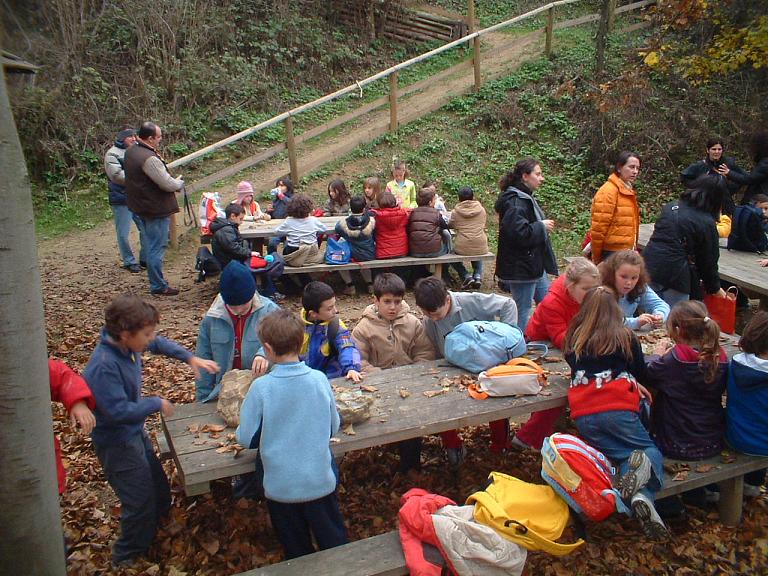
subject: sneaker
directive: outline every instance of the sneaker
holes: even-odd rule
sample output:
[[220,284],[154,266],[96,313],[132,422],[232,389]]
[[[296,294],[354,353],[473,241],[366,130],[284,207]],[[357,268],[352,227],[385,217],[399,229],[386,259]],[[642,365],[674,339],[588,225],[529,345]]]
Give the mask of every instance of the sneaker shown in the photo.
[[155,291],[150,292],[154,295],[169,296],[174,296],[179,294],[179,290],[168,286],[163,290]]
[[470,276],[466,278],[463,281],[461,288],[462,290],[466,290],[472,288],[474,285],[474,280],[475,279]]
[[752,485],[745,482],[743,485],[743,498],[752,498],[760,496],[761,491],[760,486]]
[[446,455],[449,463],[452,468],[458,468],[465,461],[466,451],[466,447],[463,445],[458,448],[446,448]]
[[343,289],[342,293],[347,296],[355,296],[356,294],[356,290],[354,285],[353,284],[349,284]]
[[621,496],[625,500],[629,500],[641,489],[647,484],[651,476],[652,469],[650,460],[646,454],[641,450],[634,450],[630,455],[628,463],[629,469],[619,480],[617,484],[617,488]]
[[652,501],[648,497],[643,494],[638,492],[631,498],[631,506],[634,514],[638,519],[646,537],[653,540],[666,540],[670,538],[670,533],[655,508]]
[[523,451],[530,450],[531,446],[521,440],[515,435],[509,440],[509,446],[514,449],[519,451]]
[[123,266],[125,269],[132,273],[139,273],[143,270],[142,269],[139,264],[131,264]]
[[482,286],[482,279],[480,278],[474,278],[473,281],[473,288],[478,289],[480,289]]

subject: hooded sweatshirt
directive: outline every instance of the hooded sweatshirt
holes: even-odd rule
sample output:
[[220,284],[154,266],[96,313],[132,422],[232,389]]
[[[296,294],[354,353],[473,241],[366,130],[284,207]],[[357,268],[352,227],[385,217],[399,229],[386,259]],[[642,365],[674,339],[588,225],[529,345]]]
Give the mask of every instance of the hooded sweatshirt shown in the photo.
[[454,250],[456,254],[469,256],[482,255],[488,253],[488,242],[486,232],[487,213],[481,203],[476,200],[465,200],[457,204],[452,211],[449,224],[450,228],[455,229]]
[[768,456],[768,360],[760,358],[753,354],[740,353],[734,356],[729,367],[727,385],[727,425],[726,438],[729,444],[740,451],[750,454]]
[[421,321],[411,313],[408,304],[403,300],[401,310],[393,322],[380,317],[376,304],[369,305],[365,310],[361,319],[352,332],[352,337],[362,357],[364,370],[370,366],[385,369],[435,359],[435,350],[427,336]]
[[335,232],[344,238],[349,242],[353,259],[359,262],[372,260],[376,258],[376,250],[375,241],[373,236],[376,223],[374,219],[367,213],[361,214],[353,214],[338,222],[335,227]]

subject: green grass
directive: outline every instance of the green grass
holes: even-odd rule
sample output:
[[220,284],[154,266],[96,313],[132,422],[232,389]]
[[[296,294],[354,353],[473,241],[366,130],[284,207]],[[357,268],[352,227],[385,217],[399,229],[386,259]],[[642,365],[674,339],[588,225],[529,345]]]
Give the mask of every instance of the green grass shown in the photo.
[[91,229],[112,217],[112,213],[107,200],[107,190],[105,183],[101,191],[94,187],[71,194],[66,201],[63,195],[55,200],[46,200],[41,194],[33,195],[33,206],[35,214],[35,220],[36,232],[39,239],[47,239],[54,238],[73,231]]

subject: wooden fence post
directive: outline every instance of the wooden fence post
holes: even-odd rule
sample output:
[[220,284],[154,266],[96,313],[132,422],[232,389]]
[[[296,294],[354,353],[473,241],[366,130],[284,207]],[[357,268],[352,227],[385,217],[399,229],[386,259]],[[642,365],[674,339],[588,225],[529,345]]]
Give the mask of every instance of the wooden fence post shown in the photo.
[[396,132],[398,128],[397,100],[398,80],[398,74],[396,70],[389,75],[390,87],[389,97],[390,109],[390,132]]
[[545,54],[549,59],[552,55],[553,33],[554,29],[554,5],[548,9],[547,14],[546,36],[545,45]]
[[617,0],[609,0],[608,5],[608,13],[607,32],[609,33],[613,32],[615,24],[615,13],[617,2]]
[[[474,90],[479,91],[482,85],[481,68],[481,57],[480,38],[478,36],[473,39],[473,44],[474,86]],[[468,0],[468,11],[469,29],[470,33],[476,32],[476,21],[475,4],[474,0]]]
[[298,184],[299,178],[295,145],[292,116],[289,115],[285,120],[286,141],[288,153],[291,181],[296,185]]
[[605,54],[607,47],[608,26],[609,14],[610,10],[609,6],[612,0],[603,0],[600,14],[600,18],[596,38],[596,72],[598,76],[602,76],[605,66]]
[[170,215],[169,224],[169,243],[171,248],[174,249],[178,247],[178,241],[177,218],[177,214],[175,213]]

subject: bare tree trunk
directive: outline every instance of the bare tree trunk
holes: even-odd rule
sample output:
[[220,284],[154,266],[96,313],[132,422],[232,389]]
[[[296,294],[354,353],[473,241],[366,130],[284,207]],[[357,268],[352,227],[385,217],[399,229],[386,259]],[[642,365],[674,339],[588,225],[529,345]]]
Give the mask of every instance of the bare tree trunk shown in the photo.
[[0,291],[0,463],[0,574],[63,576],[66,572],[54,455],[52,426],[42,299],[38,265],[31,193],[25,162],[9,103],[4,75],[0,85],[0,203]]
[[602,75],[605,67],[605,56],[607,41],[609,23],[611,12],[611,6],[612,0],[603,0],[601,10],[596,40],[596,72],[598,76]]

